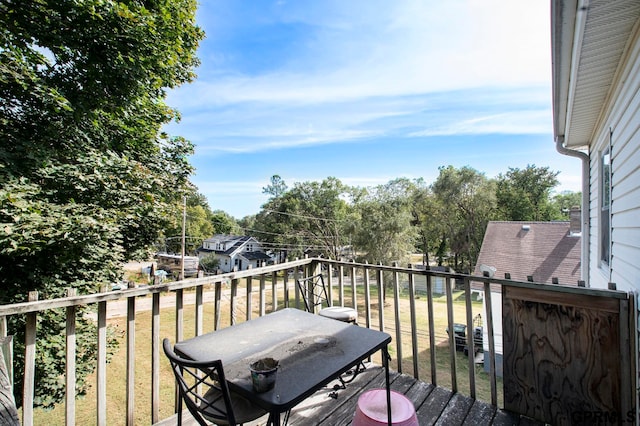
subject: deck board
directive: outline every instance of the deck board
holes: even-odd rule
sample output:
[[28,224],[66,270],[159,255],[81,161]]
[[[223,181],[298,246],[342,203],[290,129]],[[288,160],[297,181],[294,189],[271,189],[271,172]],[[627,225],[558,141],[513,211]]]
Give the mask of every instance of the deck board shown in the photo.
[[417,414],[420,425],[424,425],[426,426],[435,424],[451,398],[453,395],[452,391],[441,387],[435,387],[428,397],[421,406],[417,407]]
[[462,424],[471,426],[480,425],[491,424],[494,417],[496,413],[496,408],[488,403],[476,400],[467,414]]
[[434,424],[438,426],[442,426],[462,424],[467,416],[467,415],[473,404],[473,400],[458,393],[454,393],[438,419]]
[[[479,424],[499,426],[506,425],[542,425],[542,423],[501,410],[485,402],[475,400],[450,390],[419,381],[408,375],[391,372],[390,377],[392,390],[402,393],[414,403],[420,425],[475,425]],[[288,424],[292,426],[320,425],[325,426],[347,426],[351,424],[356,408],[358,396],[366,390],[385,387],[384,370],[378,366],[369,366],[366,370],[358,375],[346,388],[335,389],[334,386],[339,385],[339,381],[331,382],[294,408],[291,413]],[[156,426],[174,426],[177,422],[176,415],[160,422]],[[247,424],[247,426],[266,426],[267,416]],[[197,423],[185,412],[183,426],[191,426]]]

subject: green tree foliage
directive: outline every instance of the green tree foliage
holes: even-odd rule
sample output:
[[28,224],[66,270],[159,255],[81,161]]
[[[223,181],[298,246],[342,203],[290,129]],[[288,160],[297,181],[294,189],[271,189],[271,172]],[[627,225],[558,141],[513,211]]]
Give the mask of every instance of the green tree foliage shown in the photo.
[[496,195],[499,211],[500,219],[518,221],[547,221],[555,219],[550,197],[551,190],[558,185],[557,172],[553,172],[547,167],[538,167],[529,164],[525,169],[512,168],[505,174],[500,174],[497,178]]
[[[93,292],[119,278],[123,260],[144,255],[176,212],[192,171],[187,159],[194,147],[183,138],[171,138],[160,132],[161,126],[178,116],[164,102],[165,90],[194,79],[195,50],[203,32],[194,24],[195,0],[161,0],[152,2],[87,0],[83,1],[6,1],[0,4],[0,161],[0,284],[0,303],[24,302],[27,291],[38,290],[42,299],[64,296],[66,287],[75,287],[79,294]],[[64,323],[58,314],[42,314],[39,320],[39,342],[36,365],[37,405],[50,406],[64,397],[64,384],[57,376],[63,369],[62,342],[52,337],[63,335]],[[79,313],[78,374],[80,393],[84,390],[83,379],[92,370],[96,341],[83,313]],[[23,317],[13,316],[8,331],[16,336],[16,354],[23,353]],[[18,374],[15,389],[20,392],[22,385]]]
[[[345,199],[349,197],[350,189],[335,178],[330,177],[320,182],[309,182],[295,183],[293,188],[275,192],[271,199],[262,206],[263,210],[255,217],[254,230],[251,234],[275,250],[286,251],[289,257],[301,256],[305,253],[336,258],[340,257],[342,247],[348,244],[348,239],[345,235],[344,226],[348,221],[350,213],[349,205]],[[279,188],[286,188],[285,182],[280,181]]]
[[415,187],[410,195],[410,202],[412,218],[411,224],[415,227],[418,235],[417,238],[416,247],[423,255],[423,263],[427,265],[431,264],[430,254],[434,252],[438,259],[438,264],[442,265],[445,253],[442,249],[443,232],[443,228],[437,215],[440,211],[436,197],[432,193],[431,188],[421,179],[415,180]]
[[220,263],[218,259],[215,254],[211,253],[201,257],[199,261],[199,264],[203,269],[206,273],[214,273],[218,268]]
[[[474,267],[489,220],[504,220],[504,212],[511,208],[497,202],[498,181],[487,179],[484,174],[469,167],[456,168],[449,166],[440,168],[440,173],[434,184],[428,185],[422,180],[396,179],[374,188],[353,188],[337,185],[337,179],[329,178],[321,183],[311,182],[297,183],[290,189],[278,175],[273,176],[270,185],[262,190],[271,196],[259,214],[241,219],[240,225],[268,247],[290,250],[291,257],[302,255],[302,248],[313,249],[311,241],[320,241],[319,235],[326,234],[312,253],[322,253],[331,257],[340,257],[338,250],[326,250],[322,252],[322,247],[352,245],[360,260],[388,263],[405,260],[408,253],[423,252],[425,264],[446,264],[460,271],[469,271]],[[567,220],[568,209],[580,202],[580,193],[563,193],[550,198],[549,193],[556,175],[548,169],[529,166],[526,170],[510,169],[506,175],[500,175],[503,188],[526,187],[529,200],[535,199],[538,212],[547,209],[554,214],[548,220]],[[501,202],[506,203],[512,199],[505,196]]]
[[270,179],[270,184],[266,187],[263,188],[262,193],[270,196],[270,198],[277,198],[281,196],[286,192],[288,188],[284,180],[278,175],[273,175]]
[[231,216],[227,213],[221,210],[217,210],[213,212],[211,220],[213,226],[213,230],[215,234],[220,234],[233,235],[237,234],[242,233],[240,228],[236,220]]
[[238,233],[245,235],[249,235],[249,233],[256,229],[256,215],[249,215],[237,220],[238,229]]
[[551,204],[553,212],[552,220],[569,220],[569,213],[572,207],[577,207],[581,208],[582,198],[581,192],[564,191],[557,194],[554,194],[551,199]]
[[494,184],[481,173],[470,167],[463,167],[457,170],[452,166],[439,168],[439,176],[432,186],[432,190],[437,200],[438,210],[437,217],[442,227],[442,238],[441,245],[447,248],[454,256],[453,268],[464,271],[470,271],[475,263],[480,250],[487,223],[491,219],[496,207]]
[[362,259],[374,263],[381,262],[386,265],[395,262],[406,263],[415,248],[416,237],[415,228],[411,226],[412,214],[411,195],[415,189],[415,185],[407,179],[399,178],[364,193],[356,200],[355,208],[358,213],[353,240],[354,249]]

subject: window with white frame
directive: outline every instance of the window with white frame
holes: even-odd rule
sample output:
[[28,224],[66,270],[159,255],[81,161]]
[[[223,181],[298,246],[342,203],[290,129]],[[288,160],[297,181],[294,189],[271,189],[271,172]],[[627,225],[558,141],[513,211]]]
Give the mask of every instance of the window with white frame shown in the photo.
[[611,157],[610,148],[608,147],[601,153],[600,160],[600,201],[600,260],[603,265],[609,265],[611,253],[611,225],[610,218],[611,214],[610,210],[611,202]]

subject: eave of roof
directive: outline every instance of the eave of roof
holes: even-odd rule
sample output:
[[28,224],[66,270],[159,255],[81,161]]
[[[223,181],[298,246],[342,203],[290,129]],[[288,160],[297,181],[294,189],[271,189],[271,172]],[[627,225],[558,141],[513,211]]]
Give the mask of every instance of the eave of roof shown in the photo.
[[570,148],[585,148],[590,145],[602,113],[608,102],[615,79],[620,70],[629,41],[637,30],[640,14],[640,3],[636,0],[552,0],[551,11],[553,107],[554,138],[564,137],[564,146]]

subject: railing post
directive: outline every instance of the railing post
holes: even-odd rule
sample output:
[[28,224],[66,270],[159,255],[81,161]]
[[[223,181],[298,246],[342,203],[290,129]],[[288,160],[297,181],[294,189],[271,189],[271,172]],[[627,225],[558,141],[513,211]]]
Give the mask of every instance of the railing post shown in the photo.
[[[218,330],[220,326],[221,314],[221,309],[222,285],[222,281],[216,281],[214,285],[214,322],[213,326],[214,330]],[[236,320],[232,317],[232,321]]]
[[182,288],[175,290],[175,299],[176,321],[176,326],[175,330],[176,338],[176,342],[179,342],[183,340],[184,313],[184,292]]
[[[106,426],[107,422],[106,414],[107,410],[106,395],[106,369],[107,347],[107,328],[106,324],[107,308],[107,301],[98,302],[97,315],[97,344],[98,348],[97,359],[96,382],[97,391],[96,402],[97,407],[96,420],[98,426]],[[106,286],[101,288],[101,292],[104,293],[108,291]]]
[[[379,315],[379,326],[380,331],[384,331],[385,327],[385,318],[384,314],[385,302],[385,291],[383,279],[383,271],[379,267],[376,271],[376,276],[378,293]],[[382,262],[379,262],[378,266],[382,266]]]
[[[176,342],[179,342],[183,340],[184,309],[184,293],[182,288],[175,290],[175,303],[176,321],[175,328],[176,338]],[[180,405],[180,397],[179,390],[175,382],[174,409],[177,412]]]
[[328,294],[328,303],[329,307],[334,305],[333,300],[334,300],[333,291],[333,266],[331,263],[327,263],[327,272]]
[[152,378],[152,384],[151,389],[152,393],[151,402],[151,414],[152,424],[158,423],[159,419],[160,393],[160,317],[160,293],[154,292],[152,296],[152,329],[151,333],[152,337],[152,356],[151,360]]
[[[136,315],[135,308],[136,304],[135,297],[129,297],[127,303],[127,345],[126,380],[126,409],[127,413],[126,424],[131,425],[135,424],[135,346],[135,319]],[[129,288],[134,288],[134,283],[129,281]]]
[[203,325],[204,317],[203,319],[204,314],[203,309],[203,285],[198,285],[195,289],[195,335],[198,336],[203,333]]
[[364,287],[365,309],[365,313],[366,327],[371,329],[371,311],[370,288],[370,281],[368,263],[366,260],[364,265],[368,265],[363,268]]
[[[70,306],[66,308],[66,364],[65,368],[66,378],[65,393],[66,391],[65,412],[65,417],[66,425],[75,425],[75,407],[76,385],[76,307]],[[74,297],[76,294],[76,288],[67,288],[67,297]]]
[[235,325],[237,321],[237,292],[239,281],[234,277],[231,281],[231,288],[230,295],[231,299],[230,304],[230,324]]
[[[297,266],[293,268],[294,290],[296,307],[297,309],[301,309],[301,301],[300,290],[298,286],[299,269]],[[297,257],[296,260],[298,260]]]
[[[14,357],[13,348],[13,336],[4,335],[0,334],[0,339],[3,343],[2,342],[3,353],[7,374],[10,381],[10,385],[13,390],[14,382],[14,374],[13,361]],[[0,321],[4,320],[6,325],[6,317],[3,316]]]
[[[419,363],[418,358],[419,354],[418,347],[417,324],[416,312],[415,295],[415,290],[414,277],[413,272],[409,270],[408,277],[409,292],[410,310],[410,314],[412,345],[413,367],[414,372],[414,376],[417,380],[420,377],[419,372]],[[410,263],[408,266],[410,270],[412,269],[412,265]]]
[[[252,308],[253,304],[252,291],[252,277],[250,276],[246,278],[246,321],[247,321],[251,320],[252,316]],[[251,269],[250,265],[247,269]]]
[[620,369],[621,390],[620,395],[621,413],[630,413],[635,411],[634,403],[636,398],[632,398],[634,389],[638,392],[633,379],[635,375],[635,368],[633,368],[631,363],[634,358],[631,351],[635,344],[632,339],[633,333],[630,328],[633,309],[634,309],[633,302],[634,297],[632,293],[628,293],[627,299],[621,299],[619,302],[619,333],[620,339],[619,344],[620,360],[621,370]]
[[277,273],[278,272],[274,271],[271,273],[272,289],[272,312],[274,312],[278,310],[278,280]]
[[445,280],[447,311],[447,315],[449,335],[449,346],[451,378],[452,391],[457,393],[457,384],[456,361],[456,340],[454,324],[453,305],[453,300],[451,284],[450,280]]
[[13,379],[11,371],[9,367],[12,363],[12,336],[1,336],[0,339],[0,424],[8,426],[19,426],[20,424],[18,413],[15,402],[13,391]]
[[495,349],[494,326],[492,309],[491,290],[490,281],[486,279],[484,281],[484,297],[486,309],[487,324],[486,324],[488,336],[490,373],[491,395],[491,404],[497,407],[497,394],[496,371],[496,356]]
[[[33,426],[34,412],[33,406],[35,391],[35,360],[36,342],[37,320],[37,313],[31,312],[26,314],[25,347],[25,362],[23,400],[22,410],[24,426]],[[28,294],[28,301],[38,301],[38,291],[30,291]]]
[[[473,316],[471,298],[471,294],[470,281],[468,277],[464,278],[465,299],[466,313],[467,331],[466,335],[468,354],[469,380],[469,389],[471,398],[476,399],[475,369],[475,331],[473,321]],[[450,278],[446,279],[450,281]]]
[[259,289],[259,316],[264,316],[266,313],[266,274],[262,273],[264,274],[260,274]]
[[[400,316],[400,304],[399,281],[399,273],[396,269],[393,273],[393,283],[394,305],[395,331],[395,337],[397,357],[397,369],[398,373],[402,373],[402,361],[403,357],[402,352],[402,334]],[[398,263],[393,261],[393,267],[396,268],[398,267]]]
[[344,265],[340,264],[338,268],[338,275],[339,297],[339,302],[340,306],[344,306]]
[[427,298],[429,330],[430,363],[431,371],[431,383],[437,387],[436,355],[435,326],[434,313],[433,296],[432,289],[433,285],[432,280],[433,275],[430,271],[429,264],[426,267],[427,274],[426,278],[427,290]]
[[1,316],[0,319],[0,337],[7,337],[8,333],[7,318],[6,316]]
[[[288,273],[286,268],[281,270],[282,273],[283,271],[283,281],[284,303],[284,307],[287,308],[289,307],[289,290]],[[285,259],[285,265],[289,261]]]
[[[356,309],[357,309],[356,284],[356,280],[357,280],[356,274],[356,270],[355,266],[351,266],[351,277],[352,303],[352,307]],[[355,260],[351,262],[355,263]]]

